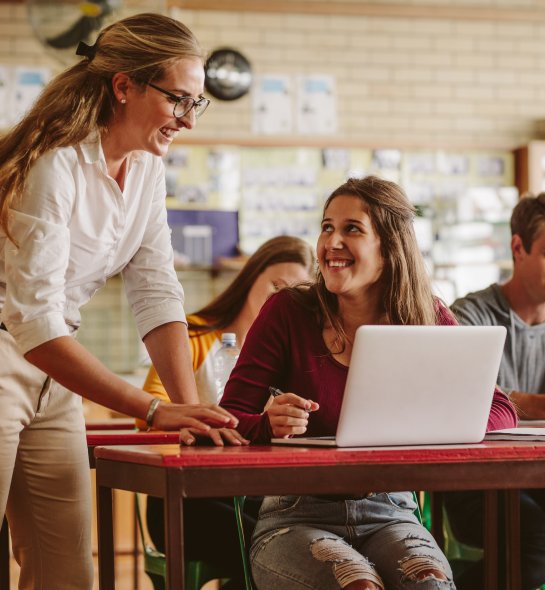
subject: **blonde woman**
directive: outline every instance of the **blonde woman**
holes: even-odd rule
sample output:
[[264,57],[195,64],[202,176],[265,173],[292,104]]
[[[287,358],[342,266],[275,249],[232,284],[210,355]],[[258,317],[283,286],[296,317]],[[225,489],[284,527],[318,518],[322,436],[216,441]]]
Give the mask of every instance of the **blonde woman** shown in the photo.
[[[51,82],[22,121],[0,140],[0,519],[7,508],[15,556],[21,566],[20,589],[46,588],[88,590],[92,589],[91,512],[89,470],[80,395],[121,412],[144,419],[148,425],[167,430],[187,426],[205,434],[212,426],[235,426],[233,416],[213,405],[199,405],[190,358],[182,289],[174,271],[169,231],[166,223],[164,171],[161,159],[176,136],[192,129],[210,101],[203,97],[203,55],[195,37],[182,23],[156,14],[143,14],[124,19],[103,30],[92,47],[81,43],[77,50],[82,59]],[[122,272],[127,295],[140,333],[173,403],[165,404],[114,375],[73,338],[80,323],[79,309],[109,277]]]

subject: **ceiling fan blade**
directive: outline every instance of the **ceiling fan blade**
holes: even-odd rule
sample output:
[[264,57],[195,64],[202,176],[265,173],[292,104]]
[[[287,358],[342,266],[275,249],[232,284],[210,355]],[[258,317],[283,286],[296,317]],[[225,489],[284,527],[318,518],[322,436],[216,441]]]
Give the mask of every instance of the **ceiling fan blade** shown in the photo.
[[100,28],[102,23],[102,17],[96,17],[82,16],[67,30],[54,37],[45,39],[46,43],[52,47],[59,49],[74,47],[80,42],[78,41],[86,40],[93,31]]

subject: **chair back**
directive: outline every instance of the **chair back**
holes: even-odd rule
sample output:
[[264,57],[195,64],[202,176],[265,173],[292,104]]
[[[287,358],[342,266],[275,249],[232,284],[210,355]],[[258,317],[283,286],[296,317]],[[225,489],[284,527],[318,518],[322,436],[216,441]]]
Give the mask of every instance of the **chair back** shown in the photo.
[[[141,494],[135,493],[135,510],[143,549],[144,565],[144,570],[152,582],[154,590],[165,590],[166,570],[166,558],[164,553],[157,551],[149,539],[149,534],[142,514],[141,505],[142,500]],[[222,586],[228,579],[226,573],[211,563],[201,560],[190,560],[185,562],[185,586],[187,590],[199,590],[210,580],[219,579]],[[242,514],[245,497],[234,497],[234,503],[237,526],[244,570],[246,590],[252,590],[251,581],[244,537]]]
[[244,496],[233,496],[235,514],[237,526],[241,556],[244,572],[245,590],[253,590],[249,560],[247,547],[243,525],[243,510],[246,497]]

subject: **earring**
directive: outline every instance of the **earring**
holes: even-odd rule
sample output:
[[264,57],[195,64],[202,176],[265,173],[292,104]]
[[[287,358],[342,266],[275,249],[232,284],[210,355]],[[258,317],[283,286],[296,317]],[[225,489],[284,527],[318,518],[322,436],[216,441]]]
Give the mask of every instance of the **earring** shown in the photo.
[[120,100],[121,104],[126,104],[126,102],[127,102],[125,98],[123,98]]

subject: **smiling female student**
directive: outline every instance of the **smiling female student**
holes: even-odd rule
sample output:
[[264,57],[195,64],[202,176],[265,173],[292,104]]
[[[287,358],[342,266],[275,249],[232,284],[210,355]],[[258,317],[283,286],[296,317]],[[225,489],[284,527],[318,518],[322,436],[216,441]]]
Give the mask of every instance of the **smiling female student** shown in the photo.
[[[144,14],[126,18],[102,30],[92,48],[82,43],[77,52],[84,58],[51,81],[23,120],[0,139],[0,519],[7,511],[15,556],[21,567],[19,589],[92,590],[92,576],[90,475],[80,395],[128,415],[133,415],[160,429],[178,429],[186,425],[206,434],[212,425],[234,426],[237,420],[215,405],[199,405],[190,358],[182,289],[175,275],[169,229],[166,222],[164,167],[161,159],[179,132],[192,129],[210,101],[202,96],[204,79],[203,56],[196,38],[182,23],[157,14]],[[168,405],[114,375],[74,339],[80,320],[79,310],[112,275],[123,274],[125,289],[140,333],[173,403]]]
[[[456,323],[450,313],[433,295],[413,229],[414,209],[399,185],[372,176],[359,180],[351,179],[334,191],[325,203],[317,251],[319,270],[316,284],[282,291],[268,300],[249,332],[242,353],[228,383],[221,404],[239,418],[239,432],[252,442],[267,443],[271,438],[307,434],[315,436],[335,435],[356,329],[365,324],[431,325]],[[279,496],[264,498],[252,543],[251,560],[253,577],[258,590],[329,590],[336,587],[351,590],[425,590],[454,588],[450,566],[430,534],[414,517],[415,506],[411,492],[369,493],[363,481],[361,492],[349,497]],[[516,425],[516,413],[505,395],[498,390],[495,394],[488,427],[499,428]],[[287,393],[275,396],[272,405],[262,412],[271,384]]]

